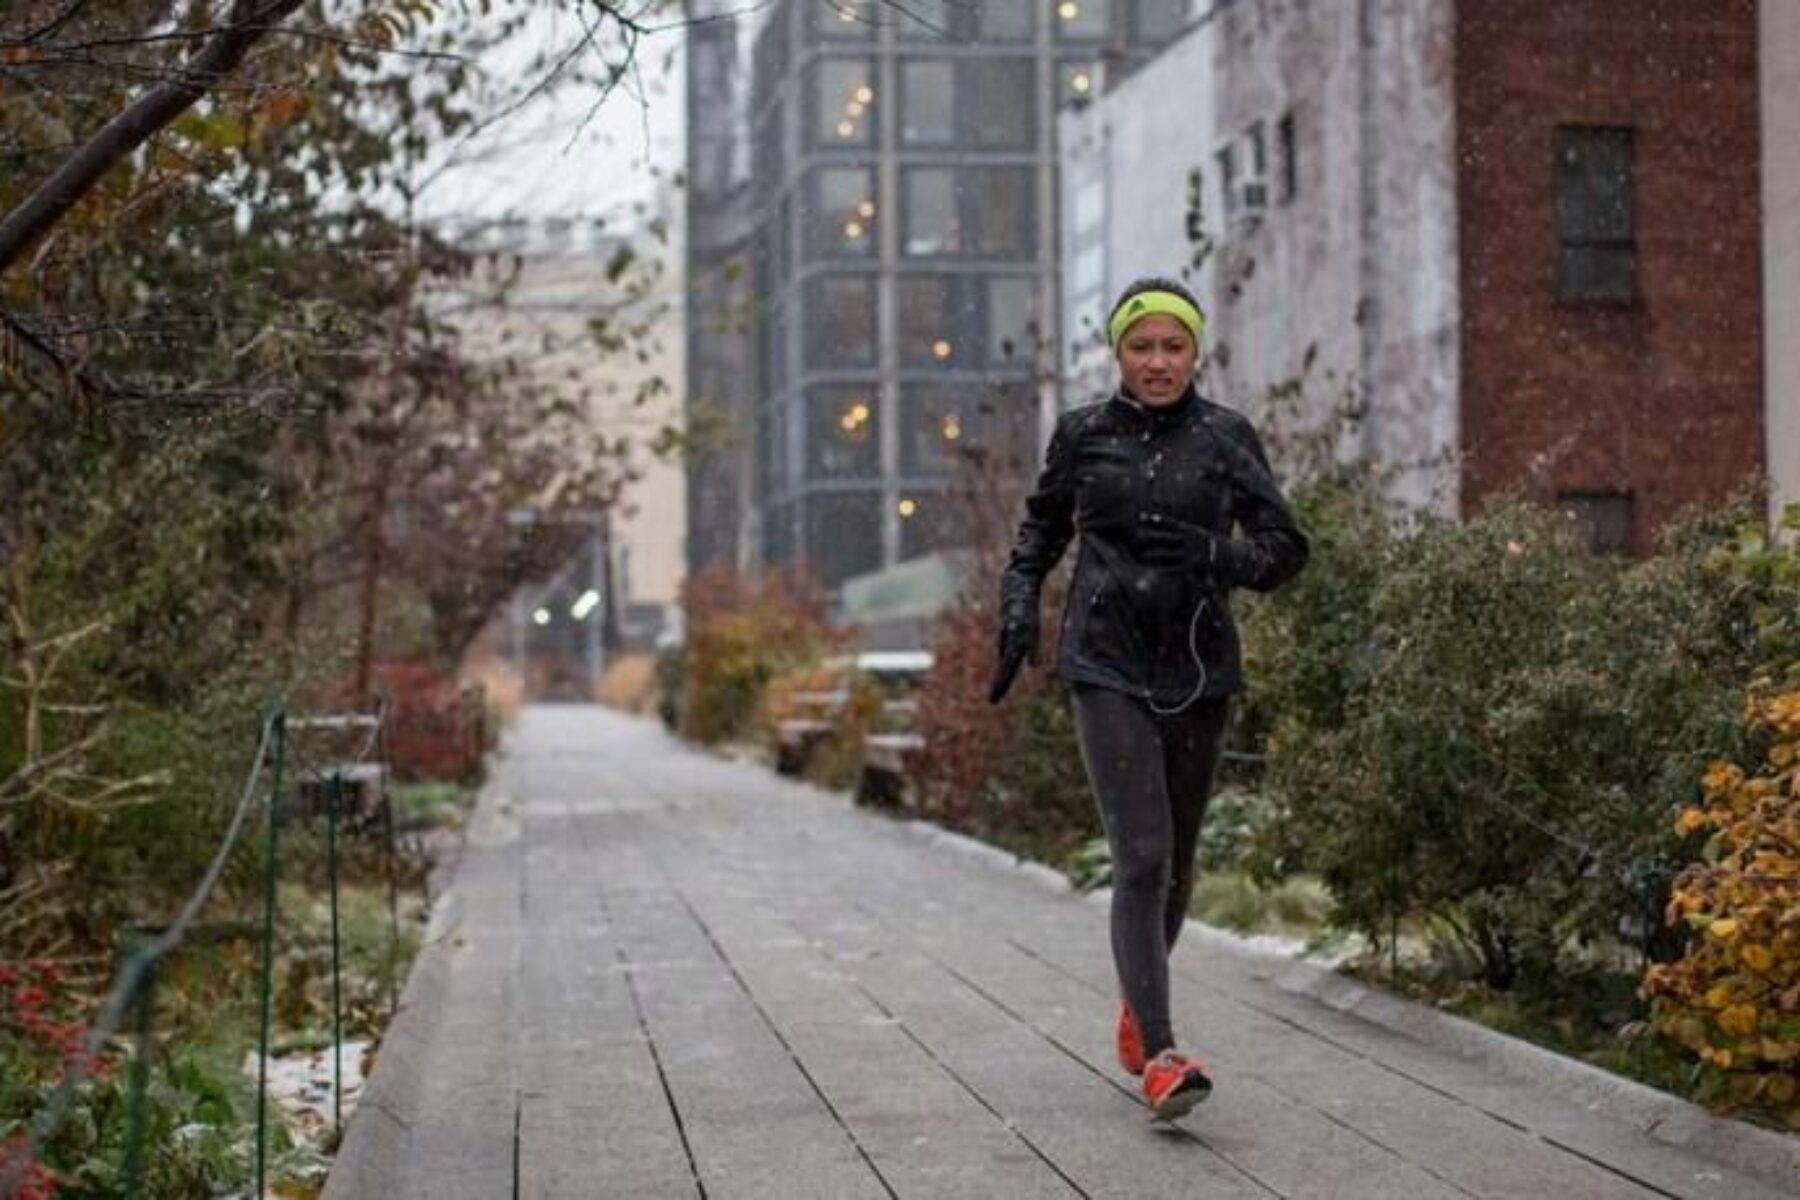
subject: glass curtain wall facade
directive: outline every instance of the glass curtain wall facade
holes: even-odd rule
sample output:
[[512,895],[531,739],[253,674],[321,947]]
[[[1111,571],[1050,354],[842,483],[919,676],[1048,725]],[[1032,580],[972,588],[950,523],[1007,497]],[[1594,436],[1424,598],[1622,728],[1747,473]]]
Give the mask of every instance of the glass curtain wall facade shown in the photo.
[[751,558],[769,566],[801,564],[826,586],[955,545],[957,524],[945,510],[948,485],[964,450],[987,443],[1038,446],[1041,397],[1053,388],[1056,241],[1054,111],[1062,103],[1085,101],[1100,85],[1100,65],[1142,61],[1188,21],[1188,0],[915,0],[901,7],[872,0],[778,0],[753,43],[749,89],[750,217],[749,288],[755,383]]

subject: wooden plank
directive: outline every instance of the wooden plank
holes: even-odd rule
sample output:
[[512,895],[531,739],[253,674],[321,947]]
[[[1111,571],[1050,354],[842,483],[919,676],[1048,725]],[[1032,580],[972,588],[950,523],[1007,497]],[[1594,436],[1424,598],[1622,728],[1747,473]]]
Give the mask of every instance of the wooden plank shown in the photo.
[[1017,1132],[1006,1125],[838,967],[784,921],[773,918],[778,898],[768,892],[747,897],[741,877],[727,877],[704,859],[682,874],[683,895],[734,972],[890,1187],[897,1195],[946,1198],[1067,1197],[1080,1195]]
[[710,943],[672,894],[640,888],[616,892],[603,886],[641,1009],[708,1199],[739,1197],[849,1200],[887,1195],[876,1172],[725,965],[712,952]]
[[524,925],[521,969],[520,1098],[517,1195],[524,1200],[613,1196],[690,1198],[700,1195],[679,1127],[639,1015],[579,839],[579,818],[560,805],[528,810]]

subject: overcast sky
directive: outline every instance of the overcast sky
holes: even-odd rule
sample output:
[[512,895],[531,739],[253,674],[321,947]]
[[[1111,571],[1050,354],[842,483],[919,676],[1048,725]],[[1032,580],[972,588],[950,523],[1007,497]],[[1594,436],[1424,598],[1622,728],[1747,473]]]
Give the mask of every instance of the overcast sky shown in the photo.
[[[589,217],[624,211],[635,202],[653,202],[659,189],[654,167],[665,181],[683,168],[683,35],[672,19],[669,28],[644,39],[639,45],[639,97],[618,89],[595,110],[596,91],[582,86],[564,86],[534,100],[490,130],[456,146],[454,163],[419,199],[420,216],[429,219],[457,218],[490,221],[513,215],[530,219],[549,216]],[[527,37],[482,61],[483,70],[496,80],[521,80],[533,48],[573,46],[580,33],[568,13],[542,10]]]

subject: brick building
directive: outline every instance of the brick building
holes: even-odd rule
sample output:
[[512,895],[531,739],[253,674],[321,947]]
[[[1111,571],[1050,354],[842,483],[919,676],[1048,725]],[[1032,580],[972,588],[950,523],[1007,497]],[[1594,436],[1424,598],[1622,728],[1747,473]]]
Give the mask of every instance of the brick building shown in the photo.
[[[1455,513],[1511,491],[1562,504],[1601,548],[1646,549],[1669,516],[1690,503],[1718,499],[1765,468],[1757,7],[1753,0],[1340,0],[1235,0],[1218,4],[1188,36],[1082,113],[1064,117],[1065,370],[1098,380],[1105,358],[1080,325],[1100,298],[1150,266],[1184,266],[1213,316],[1209,391],[1267,420],[1271,397],[1303,396],[1302,415],[1322,419],[1348,399],[1365,413],[1339,450],[1388,463],[1400,498]],[[1157,122],[1181,87],[1183,122]]]

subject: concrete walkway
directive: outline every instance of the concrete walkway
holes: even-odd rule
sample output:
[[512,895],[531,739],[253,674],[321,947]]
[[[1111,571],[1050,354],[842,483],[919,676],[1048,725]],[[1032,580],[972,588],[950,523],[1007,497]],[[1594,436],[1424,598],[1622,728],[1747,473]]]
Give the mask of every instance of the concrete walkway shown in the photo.
[[688,749],[648,723],[574,707],[529,709],[476,816],[465,855],[325,1194],[343,1198],[673,1197],[853,1200],[858,1197],[1311,1197],[1756,1198],[1800,1195],[1800,1177],[1772,1135],[1752,1130],[1755,1154],[1706,1116],[1680,1106],[1687,1148],[1648,1135],[1626,1110],[1509,1074],[1276,984],[1285,966],[1200,935],[1186,939],[1174,958],[1177,1031],[1217,1076],[1216,1095],[1178,1127],[1152,1127],[1112,1058],[1113,996],[1103,907],[814,790]]

